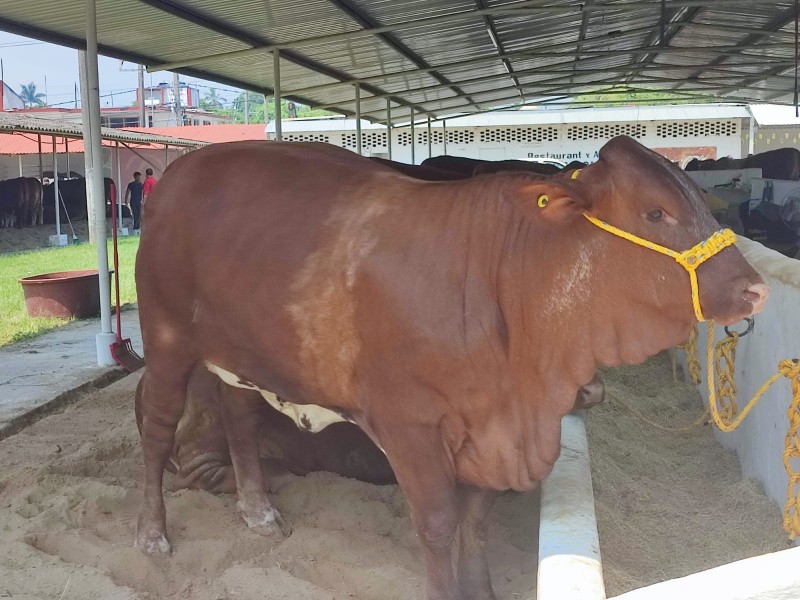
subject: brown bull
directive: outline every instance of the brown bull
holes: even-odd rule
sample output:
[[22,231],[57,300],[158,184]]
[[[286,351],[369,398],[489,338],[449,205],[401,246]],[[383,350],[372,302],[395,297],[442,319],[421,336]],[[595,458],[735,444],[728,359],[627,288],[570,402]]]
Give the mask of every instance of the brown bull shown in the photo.
[[[426,557],[429,599],[494,599],[485,556],[487,516],[497,490],[532,490],[550,471],[560,451],[560,419],[573,408],[579,388],[591,381],[598,366],[638,362],[685,339],[696,319],[686,270],[674,260],[601,229],[603,221],[668,248],[682,252],[709,238],[718,227],[704,204],[699,188],[671,162],[624,136],[607,143],[598,161],[579,172],[543,180],[520,172],[445,183],[417,181],[345,150],[321,144],[246,142],[211,145],[172,162],[150,198],[136,268],[143,339],[148,360],[148,382],[141,401],[145,497],[137,525],[136,545],[150,552],[169,552],[160,482],[184,408],[188,378],[199,363],[231,385],[255,390],[309,432],[343,420],[355,421],[385,453],[406,496]],[[269,500],[259,461],[254,401],[241,398],[224,404],[241,509],[248,523],[262,530],[288,530]],[[766,285],[732,245],[698,266],[699,302],[704,316],[729,324],[760,309],[767,295]],[[455,575],[452,566],[452,545],[458,532],[460,544]],[[209,171],[226,175],[208,180]]]

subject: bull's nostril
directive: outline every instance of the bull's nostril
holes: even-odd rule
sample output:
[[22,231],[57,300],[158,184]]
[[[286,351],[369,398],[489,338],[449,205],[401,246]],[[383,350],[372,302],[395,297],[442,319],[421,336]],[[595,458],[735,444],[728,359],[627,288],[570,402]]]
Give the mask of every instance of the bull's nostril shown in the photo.
[[750,302],[753,306],[755,313],[762,309],[765,302],[769,294],[769,287],[763,283],[758,283],[749,286],[746,290],[743,291],[743,298]]

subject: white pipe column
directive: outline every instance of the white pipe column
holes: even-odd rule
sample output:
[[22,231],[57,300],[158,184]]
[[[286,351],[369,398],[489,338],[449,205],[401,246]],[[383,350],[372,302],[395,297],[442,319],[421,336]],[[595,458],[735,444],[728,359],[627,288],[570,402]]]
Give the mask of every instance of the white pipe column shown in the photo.
[[122,218],[122,188],[121,165],[119,142],[115,142],[115,156],[117,180],[116,190],[117,192],[117,199],[116,197],[118,215],[117,224],[117,229],[118,235],[121,234],[123,221]]
[[361,122],[361,91],[360,84],[356,81],[355,88],[355,97],[356,119],[356,148],[357,154],[362,155],[362,145]]
[[18,155],[19,169],[19,177],[23,177],[23,167],[22,154]]
[[[276,48],[273,52],[273,68],[275,117],[275,139],[279,141],[282,140],[282,126],[281,103],[280,63],[280,52]],[[265,105],[265,112],[267,107]]]
[[388,159],[391,160],[392,158],[392,124],[391,105],[391,101],[387,98],[386,102],[387,110],[387,141]]
[[59,189],[58,164],[56,142],[56,137],[52,136],[53,159],[54,185],[54,201],[55,211],[56,233],[60,241],[61,229],[59,203]]
[[442,120],[443,138],[443,154],[447,156],[447,135],[446,120],[444,119]]
[[428,115],[427,122],[427,130],[428,152],[428,158],[432,158],[432,135],[431,122],[430,115]]
[[87,85],[87,92],[82,99],[82,103],[88,107],[89,123],[84,121],[83,126],[85,147],[91,147],[91,166],[87,166],[87,196],[95,210],[95,239],[97,250],[101,320],[101,331],[96,337],[97,362],[100,366],[116,364],[110,352],[110,345],[115,339],[111,326],[110,301],[111,303],[106,226],[100,120],[96,9],[95,0],[86,0],[86,45],[85,62]]
[[411,107],[410,122],[410,126],[411,148],[411,165],[416,164],[415,155],[415,132],[414,121],[415,117],[414,110],[413,106]]

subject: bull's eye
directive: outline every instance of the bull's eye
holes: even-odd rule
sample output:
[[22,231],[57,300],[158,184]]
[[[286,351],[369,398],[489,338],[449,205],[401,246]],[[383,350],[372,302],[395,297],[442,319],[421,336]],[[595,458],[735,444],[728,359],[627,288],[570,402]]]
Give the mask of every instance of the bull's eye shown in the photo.
[[651,221],[656,222],[661,221],[664,215],[663,211],[660,209],[655,209],[647,213],[647,218]]

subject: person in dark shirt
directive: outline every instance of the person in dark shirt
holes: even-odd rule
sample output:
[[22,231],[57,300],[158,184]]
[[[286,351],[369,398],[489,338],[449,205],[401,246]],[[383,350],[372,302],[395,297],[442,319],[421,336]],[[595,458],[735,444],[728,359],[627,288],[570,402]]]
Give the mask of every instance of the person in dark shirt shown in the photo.
[[133,172],[134,181],[128,184],[125,197],[125,203],[133,215],[134,223],[133,227],[135,234],[140,234],[140,219],[143,196],[143,185],[140,172]]

